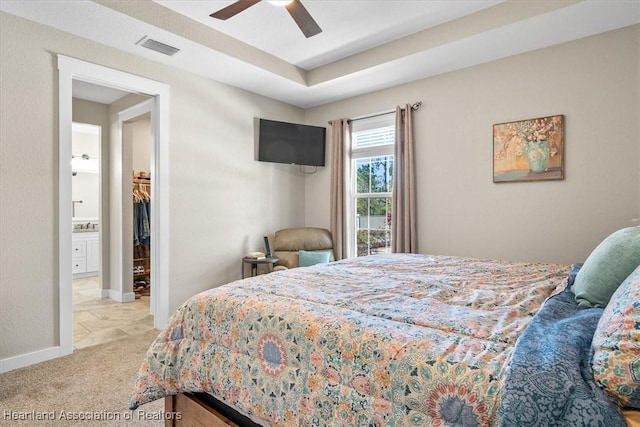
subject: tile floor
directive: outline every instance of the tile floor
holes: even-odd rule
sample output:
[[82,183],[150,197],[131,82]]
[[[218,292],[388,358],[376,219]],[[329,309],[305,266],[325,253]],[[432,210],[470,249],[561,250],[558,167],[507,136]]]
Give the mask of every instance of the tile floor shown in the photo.
[[116,340],[153,329],[153,318],[149,313],[149,296],[144,296],[132,302],[126,303],[121,303],[109,298],[101,298],[101,293],[99,287],[99,276],[73,280],[73,349],[78,349]]

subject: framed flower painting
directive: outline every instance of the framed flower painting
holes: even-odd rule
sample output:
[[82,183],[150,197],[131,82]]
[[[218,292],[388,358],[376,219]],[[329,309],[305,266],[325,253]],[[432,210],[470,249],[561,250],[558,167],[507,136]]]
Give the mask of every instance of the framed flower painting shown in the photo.
[[493,125],[493,183],[530,181],[559,180],[564,179],[564,115],[559,115],[551,116]]

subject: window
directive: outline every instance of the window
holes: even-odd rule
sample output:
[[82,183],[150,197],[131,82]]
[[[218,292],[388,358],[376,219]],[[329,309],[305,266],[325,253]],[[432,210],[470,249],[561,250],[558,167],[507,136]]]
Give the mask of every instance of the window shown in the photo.
[[394,162],[395,118],[394,113],[354,121],[352,127],[352,148],[351,152],[352,164],[352,172],[351,195],[354,217],[352,222],[354,226],[352,239],[355,257],[379,253],[391,252],[391,227],[392,205],[393,171]]

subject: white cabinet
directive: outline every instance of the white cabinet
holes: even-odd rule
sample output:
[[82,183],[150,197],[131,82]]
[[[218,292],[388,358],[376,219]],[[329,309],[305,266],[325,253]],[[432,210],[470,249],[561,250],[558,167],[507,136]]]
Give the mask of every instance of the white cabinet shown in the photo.
[[77,277],[88,277],[98,275],[99,269],[99,232],[81,232],[72,234],[72,273]]
[[75,234],[72,239],[72,274],[82,273],[86,272],[86,241],[82,240],[76,240]]
[[99,272],[99,261],[100,247],[99,242],[98,233],[90,233],[96,236],[87,239],[87,245],[86,266],[87,272]]

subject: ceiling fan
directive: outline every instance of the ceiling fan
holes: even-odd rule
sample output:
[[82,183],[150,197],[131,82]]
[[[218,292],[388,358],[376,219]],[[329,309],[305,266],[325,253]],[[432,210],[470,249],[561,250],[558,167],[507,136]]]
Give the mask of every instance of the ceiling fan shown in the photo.
[[[273,4],[285,7],[307,39],[323,31],[322,30],[299,0],[281,1],[274,1],[268,0]],[[262,0],[239,0],[230,5],[214,13],[210,14],[211,17],[223,20],[226,20],[230,18],[261,1]]]

